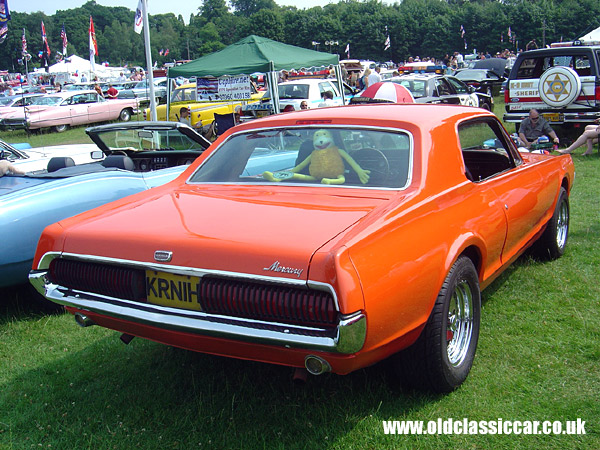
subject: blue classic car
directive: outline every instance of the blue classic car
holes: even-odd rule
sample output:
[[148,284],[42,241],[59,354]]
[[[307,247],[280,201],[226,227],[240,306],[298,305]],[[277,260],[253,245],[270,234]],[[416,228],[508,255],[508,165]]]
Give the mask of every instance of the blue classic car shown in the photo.
[[120,198],[146,190],[173,180],[211,144],[187,125],[174,122],[132,122],[98,126],[87,129],[87,133],[104,155],[99,155],[101,161],[77,165],[68,156],[49,159],[48,170],[20,176],[6,175],[0,178],[0,228],[3,233],[3,248],[0,254],[0,288],[27,282],[27,276],[41,232],[47,225]]

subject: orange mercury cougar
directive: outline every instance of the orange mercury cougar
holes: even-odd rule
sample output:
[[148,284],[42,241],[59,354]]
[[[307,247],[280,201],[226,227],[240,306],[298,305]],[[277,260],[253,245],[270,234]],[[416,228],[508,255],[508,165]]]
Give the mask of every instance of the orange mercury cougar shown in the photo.
[[47,299],[65,306],[81,326],[96,325],[120,331],[125,342],[136,336],[194,351],[289,366],[317,375],[326,372],[345,374],[391,357],[398,381],[410,387],[447,393],[462,384],[471,370],[479,336],[481,315],[481,291],[528,248],[547,260],[563,255],[569,231],[569,194],[575,177],[572,158],[520,152],[496,117],[483,109],[450,105],[404,104],[376,104],[316,109],[281,114],[244,123],[227,131],[174,181],[48,226],[39,241],[30,280]]

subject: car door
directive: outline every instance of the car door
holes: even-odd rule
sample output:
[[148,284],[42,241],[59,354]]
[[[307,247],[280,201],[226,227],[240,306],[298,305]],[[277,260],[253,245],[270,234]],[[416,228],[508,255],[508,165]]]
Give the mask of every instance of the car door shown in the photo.
[[446,77],[445,80],[448,83],[453,94],[457,96],[461,105],[472,106],[479,107],[479,100],[476,94],[472,92],[468,85],[454,77]]
[[95,92],[87,94],[88,123],[93,123],[111,120],[117,117],[111,117],[111,111],[109,103],[105,99],[105,98]]
[[495,118],[486,118],[463,123],[459,128],[459,134],[467,176],[482,191],[493,191],[496,199],[489,203],[490,210],[501,208],[505,216],[507,225],[506,235],[501,257],[502,265],[513,258],[538,231],[543,224],[545,215],[551,207],[558,188],[543,178],[535,164],[525,162]]
[[454,90],[446,80],[441,77],[432,79],[432,83],[431,96],[435,99],[430,103],[460,104],[461,104],[460,96],[456,95]]
[[[70,122],[65,124],[71,125],[75,125],[88,123],[87,98],[87,94],[83,93],[78,93],[69,98],[65,99],[61,104],[61,108],[68,109],[69,113],[68,115]],[[61,124],[65,123],[64,121],[56,124]]]
[[319,91],[321,95],[327,91],[331,91],[334,96],[332,102],[333,105],[339,106],[343,104],[342,98],[336,85],[328,80],[323,82],[319,83]]

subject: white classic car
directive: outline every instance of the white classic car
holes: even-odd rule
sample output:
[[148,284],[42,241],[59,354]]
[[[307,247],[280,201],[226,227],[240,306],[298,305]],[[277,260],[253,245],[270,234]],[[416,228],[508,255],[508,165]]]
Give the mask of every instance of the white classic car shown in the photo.
[[104,158],[103,154],[95,144],[74,144],[33,148],[22,145],[12,145],[0,140],[0,160],[8,161],[11,165],[24,172],[35,172],[45,170],[53,171],[49,164],[51,159],[58,157],[65,160],[64,165],[78,165],[100,160]]

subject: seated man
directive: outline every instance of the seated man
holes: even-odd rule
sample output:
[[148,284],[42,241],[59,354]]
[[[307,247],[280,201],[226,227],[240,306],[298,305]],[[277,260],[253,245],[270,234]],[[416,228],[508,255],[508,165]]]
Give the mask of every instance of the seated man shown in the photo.
[[522,121],[519,128],[519,144],[529,149],[531,145],[536,143],[537,139],[543,136],[549,136],[555,144],[559,144],[559,138],[544,118],[540,116],[538,111],[532,108],[529,112],[529,116]]
[[187,107],[181,107],[180,110],[179,122],[186,124],[189,126],[191,126],[190,116],[189,111]]

